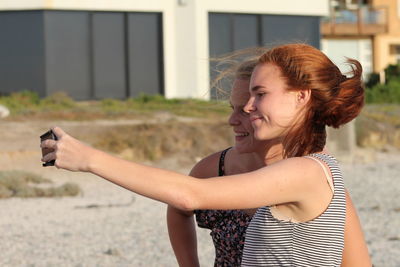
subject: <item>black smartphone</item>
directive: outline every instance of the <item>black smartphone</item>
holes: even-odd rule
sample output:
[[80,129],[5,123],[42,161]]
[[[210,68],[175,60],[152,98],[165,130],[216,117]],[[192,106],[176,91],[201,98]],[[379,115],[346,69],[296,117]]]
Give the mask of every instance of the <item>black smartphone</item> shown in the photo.
[[[40,138],[41,142],[48,139],[57,140],[57,138],[56,136],[51,129],[50,130],[40,136]],[[45,155],[54,151],[53,149],[46,148],[42,148],[42,156],[46,156]],[[50,166],[54,166],[55,162],[55,160],[51,160],[51,161],[46,162],[41,166],[45,167]]]

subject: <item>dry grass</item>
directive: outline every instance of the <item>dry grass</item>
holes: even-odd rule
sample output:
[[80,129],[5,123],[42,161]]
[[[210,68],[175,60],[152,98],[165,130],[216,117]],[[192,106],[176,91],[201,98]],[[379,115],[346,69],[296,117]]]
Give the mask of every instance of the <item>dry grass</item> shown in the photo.
[[378,149],[386,149],[392,147],[400,149],[400,105],[367,105],[364,109],[361,115],[356,119],[356,126],[357,144],[362,147],[366,147]]
[[203,157],[211,153],[228,146],[232,143],[232,136],[230,128],[225,121],[217,120],[205,122],[180,122],[173,120],[160,124],[149,124],[145,123],[137,125],[119,126],[108,128],[102,132],[96,135],[93,145],[98,148],[115,153],[127,159],[138,160],[157,160],[169,156],[180,154],[189,159],[193,160],[199,157]]
[[79,187],[75,184],[71,183],[67,183],[57,187],[51,186],[52,182],[47,179],[32,173],[20,171],[0,171],[0,198],[21,197],[21,198],[42,197],[53,197],[74,196],[78,195],[81,191]]

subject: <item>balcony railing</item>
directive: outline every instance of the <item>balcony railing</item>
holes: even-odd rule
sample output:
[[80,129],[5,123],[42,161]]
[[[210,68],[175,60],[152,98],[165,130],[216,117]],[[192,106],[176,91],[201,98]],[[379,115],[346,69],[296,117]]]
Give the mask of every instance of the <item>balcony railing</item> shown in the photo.
[[361,7],[355,10],[345,9],[340,9],[332,10],[330,17],[323,18],[321,25],[321,33],[324,35],[333,35],[352,36],[356,35],[369,36],[388,32],[387,17],[387,10],[385,7],[379,8],[365,7]]

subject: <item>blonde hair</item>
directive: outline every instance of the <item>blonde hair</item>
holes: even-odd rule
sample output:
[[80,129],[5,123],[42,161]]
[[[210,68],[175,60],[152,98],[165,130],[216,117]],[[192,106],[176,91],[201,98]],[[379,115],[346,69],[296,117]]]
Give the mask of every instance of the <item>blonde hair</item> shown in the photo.
[[253,71],[255,67],[259,62],[259,57],[264,54],[267,50],[267,48],[259,47],[254,47],[256,48],[251,48],[240,50],[235,51],[210,60],[211,62],[215,63],[215,67],[213,70],[217,73],[216,77],[212,80],[211,85],[212,90],[216,90],[216,97],[218,100],[225,99],[229,98],[232,86],[235,79],[250,80]]

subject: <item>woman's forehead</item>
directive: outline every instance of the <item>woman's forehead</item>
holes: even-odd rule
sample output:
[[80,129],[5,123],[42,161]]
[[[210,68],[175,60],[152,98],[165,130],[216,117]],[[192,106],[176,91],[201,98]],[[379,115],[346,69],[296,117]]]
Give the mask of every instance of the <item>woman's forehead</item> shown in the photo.
[[253,81],[257,79],[261,79],[269,77],[278,77],[282,76],[282,74],[281,70],[276,64],[270,63],[263,63],[257,65],[254,70],[251,77],[251,81]]
[[286,84],[286,80],[283,75],[281,70],[280,67],[275,64],[271,63],[263,63],[258,65],[257,65],[253,72],[251,77],[249,86],[250,90],[250,92],[252,88],[259,87],[276,87],[277,85],[282,86]]
[[244,90],[248,90],[249,85],[250,81],[250,79],[235,79],[233,83],[233,89],[237,89],[239,90],[243,89]]
[[244,80],[236,79],[233,86],[231,93],[230,100],[232,104],[241,104],[247,102],[250,96],[249,91],[249,80]]

